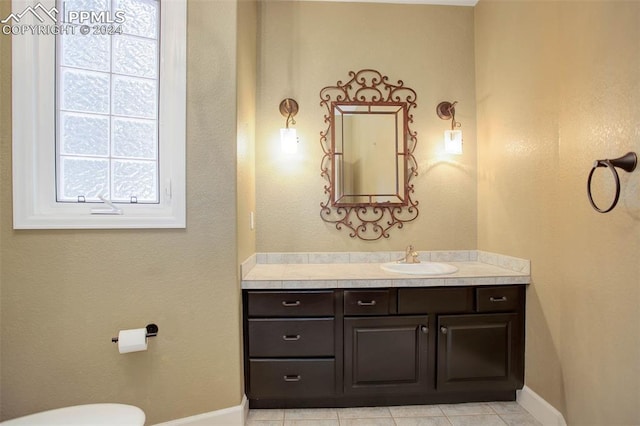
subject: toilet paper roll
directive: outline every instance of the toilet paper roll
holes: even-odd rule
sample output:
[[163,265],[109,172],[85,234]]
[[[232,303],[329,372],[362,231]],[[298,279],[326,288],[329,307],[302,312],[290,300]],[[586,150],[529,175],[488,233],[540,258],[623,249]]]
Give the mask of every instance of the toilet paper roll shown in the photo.
[[147,345],[146,328],[138,328],[140,329],[120,330],[118,337],[118,348],[120,354],[147,350]]

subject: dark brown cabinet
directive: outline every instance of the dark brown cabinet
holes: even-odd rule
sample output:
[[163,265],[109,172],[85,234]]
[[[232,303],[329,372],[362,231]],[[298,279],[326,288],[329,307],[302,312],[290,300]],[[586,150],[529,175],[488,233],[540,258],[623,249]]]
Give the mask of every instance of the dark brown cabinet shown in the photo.
[[283,401],[312,400],[333,397],[336,391],[336,294],[333,290],[319,291],[248,291],[243,294],[245,319],[244,326],[246,391],[254,406],[265,406],[282,405]]
[[243,292],[245,360],[245,389],[252,408],[298,407],[338,407],[383,404],[423,404],[515,399],[515,391],[524,385],[524,347],[525,285],[500,286],[311,290],[252,290]]

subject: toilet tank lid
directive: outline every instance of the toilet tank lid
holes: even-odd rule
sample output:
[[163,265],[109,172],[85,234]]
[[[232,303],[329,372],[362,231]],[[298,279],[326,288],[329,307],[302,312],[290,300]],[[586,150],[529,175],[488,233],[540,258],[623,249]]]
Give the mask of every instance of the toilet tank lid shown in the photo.
[[144,411],[137,407],[131,405],[112,403],[102,403],[98,404],[90,404],[67,407],[41,412],[17,418],[0,423],[3,426],[51,426],[55,425],[76,426],[84,425],[101,426],[113,425],[134,426],[143,426],[146,418]]

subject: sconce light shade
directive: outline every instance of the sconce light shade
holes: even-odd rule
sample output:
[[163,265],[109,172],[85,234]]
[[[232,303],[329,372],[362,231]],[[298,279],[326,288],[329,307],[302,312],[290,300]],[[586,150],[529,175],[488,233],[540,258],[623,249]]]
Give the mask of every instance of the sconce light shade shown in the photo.
[[459,155],[462,154],[462,147],[463,143],[462,136],[462,130],[448,130],[444,132],[445,151],[450,154],[455,154]]
[[299,108],[297,103],[294,99],[286,98],[280,103],[279,108],[280,113],[286,118],[286,127],[280,129],[281,151],[285,154],[291,155],[297,153],[297,144],[298,142],[296,129],[288,126],[291,124],[295,124],[294,116],[298,113]]
[[451,120],[451,130],[444,131],[445,152],[452,154],[462,154],[462,146],[463,142],[462,137],[462,130],[454,130],[462,125],[455,120],[455,106],[458,101],[452,102],[445,101],[438,104],[436,110],[438,117],[444,120]]
[[298,145],[297,137],[297,133],[295,128],[281,128],[280,131],[281,149],[282,153],[287,154],[295,154],[297,151],[297,143]]

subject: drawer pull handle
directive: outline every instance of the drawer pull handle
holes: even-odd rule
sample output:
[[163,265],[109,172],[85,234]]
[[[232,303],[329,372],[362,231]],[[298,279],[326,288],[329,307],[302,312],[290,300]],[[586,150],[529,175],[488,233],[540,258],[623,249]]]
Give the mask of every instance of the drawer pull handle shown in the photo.
[[425,334],[428,334],[428,327],[423,325],[422,327],[421,325],[421,332]]
[[440,331],[443,333],[441,334],[445,334],[446,335],[448,331],[448,329],[447,328],[443,326],[443,327],[440,328]]
[[298,300],[296,301],[282,301],[282,305],[285,307],[295,307],[300,306],[301,302]]
[[298,382],[301,380],[301,376],[299,375],[286,375],[284,376],[283,377],[285,382]]
[[302,337],[299,335],[284,335],[282,336],[283,340],[288,341],[296,341],[300,339]]
[[374,306],[376,305],[376,301],[375,300],[367,301],[358,300],[357,303],[358,306]]
[[503,302],[507,301],[507,297],[506,296],[502,296],[500,297],[490,297],[489,301],[490,300],[492,302]]

